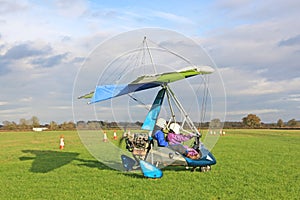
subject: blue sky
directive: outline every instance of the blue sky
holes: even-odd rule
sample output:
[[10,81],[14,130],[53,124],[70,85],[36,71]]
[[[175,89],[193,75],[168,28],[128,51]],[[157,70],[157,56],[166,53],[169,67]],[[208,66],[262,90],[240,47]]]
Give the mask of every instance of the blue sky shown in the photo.
[[300,28],[299,17],[300,2],[295,0],[279,1],[234,1],[136,1],[87,1],[83,0],[57,1],[8,1],[2,0],[0,5],[0,82],[2,91],[0,95],[0,123],[5,120],[18,122],[22,118],[38,117],[42,123],[48,123],[53,120],[59,122],[73,120],[72,109],[72,89],[75,76],[83,61],[96,46],[114,35],[140,28],[154,27],[176,31],[189,37],[197,42],[205,49],[215,62],[223,79],[227,98],[227,108],[226,119],[230,121],[239,121],[250,112],[256,114],[265,122],[276,122],[280,117],[285,121],[295,118],[299,120],[300,98]]

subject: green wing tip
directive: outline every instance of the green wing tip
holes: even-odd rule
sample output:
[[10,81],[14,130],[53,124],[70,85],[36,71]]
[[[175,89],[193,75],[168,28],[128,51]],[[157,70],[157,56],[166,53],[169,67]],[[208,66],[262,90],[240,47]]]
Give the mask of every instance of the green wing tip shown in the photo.
[[92,97],[94,93],[94,92],[94,91],[87,94],[80,96],[77,98],[80,99],[85,98],[85,99],[89,98],[93,98]]

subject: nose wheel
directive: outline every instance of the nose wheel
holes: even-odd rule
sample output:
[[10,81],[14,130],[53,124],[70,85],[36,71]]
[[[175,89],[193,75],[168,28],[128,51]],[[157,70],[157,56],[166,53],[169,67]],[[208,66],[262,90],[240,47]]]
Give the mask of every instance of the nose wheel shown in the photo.
[[[199,170],[201,172],[206,172],[211,171],[211,166],[209,165],[205,165],[207,166],[203,166],[199,167]],[[192,167],[191,172],[197,171],[196,170],[198,167]]]
[[211,166],[209,165],[205,166],[200,167],[200,172],[207,172],[211,170]]

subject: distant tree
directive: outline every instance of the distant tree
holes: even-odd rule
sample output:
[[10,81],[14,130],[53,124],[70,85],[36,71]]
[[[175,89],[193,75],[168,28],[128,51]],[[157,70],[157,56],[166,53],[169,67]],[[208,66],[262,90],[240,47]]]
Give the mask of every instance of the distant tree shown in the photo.
[[85,121],[78,121],[77,124],[77,128],[80,129],[84,129],[88,126],[87,125]]
[[108,125],[110,129],[114,129],[118,128],[118,126],[117,122],[112,122],[108,124]]
[[72,130],[74,130],[76,128],[76,124],[74,122],[70,121],[68,123],[68,128]]
[[257,115],[253,114],[248,114],[247,117],[245,117],[242,119],[243,123],[246,127],[253,128],[257,128],[261,126],[261,120]]
[[38,117],[34,116],[31,118],[32,124],[32,126],[35,127],[39,127],[40,125],[40,123]]
[[25,130],[29,128],[28,125],[27,120],[25,118],[21,118],[19,122],[19,127],[21,130]]
[[61,124],[61,129],[64,130],[74,130],[76,126],[75,125],[73,122],[63,122],[65,123]]
[[52,130],[58,130],[59,126],[58,125],[55,121],[51,121],[49,125],[49,129]]
[[108,122],[106,121],[99,121],[100,127],[103,129],[107,129],[108,127]]
[[217,129],[222,127],[222,124],[220,119],[212,119],[210,123],[210,128]]
[[15,122],[3,121],[3,126],[5,130],[16,130],[17,128],[17,124]]
[[6,120],[2,122],[4,128],[6,129],[7,126],[9,126],[10,122]]
[[281,128],[282,127],[284,126],[284,123],[282,119],[278,119],[277,124],[277,126]]
[[95,121],[88,121],[87,124],[88,129],[93,130],[97,130],[101,128],[100,123],[101,122]]
[[292,119],[288,121],[287,124],[289,127],[293,127],[297,126],[297,121],[294,119]]

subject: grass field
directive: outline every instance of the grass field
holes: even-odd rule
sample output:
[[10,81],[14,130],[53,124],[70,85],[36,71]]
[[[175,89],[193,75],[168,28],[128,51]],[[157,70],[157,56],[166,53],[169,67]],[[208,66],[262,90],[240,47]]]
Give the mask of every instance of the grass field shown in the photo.
[[[210,172],[204,173],[196,172],[192,173],[182,167],[163,168],[164,175],[162,179],[154,180],[143,178],[141,174],[126,173],[110,169],[92,157],[81,143],[76,131],[54,132],[0,132],[0,144],[1,148],[0,157],[0,199],[300,199],[300,131],[282,130],[226,130],[226,135],[221,137],[212,152],[217,159],[217,163]],[[64,133],[66,146],[64,150],[59,150],[59,136]]]

